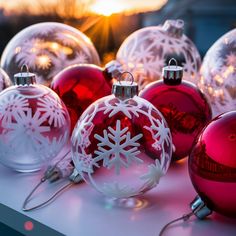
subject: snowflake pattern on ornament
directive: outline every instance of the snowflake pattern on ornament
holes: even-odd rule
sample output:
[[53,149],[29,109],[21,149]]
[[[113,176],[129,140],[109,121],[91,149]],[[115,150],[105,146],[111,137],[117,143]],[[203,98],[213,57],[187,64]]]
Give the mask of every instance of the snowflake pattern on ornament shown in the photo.
[[[16,147],[20,147],[25,148],[30,145],[34,145],[33,146],[36,151],[41,146],[39,145],[44,145],[46,144],[46,140],[42,133],[51,131],[49,126],[45,126],[41,125],[43,124],[45,120],[41,115],[39,111],[36,111],[32,116],[32,111],[29,107],[26,113],[22,113],[21,116],[15,116],[14,118],[16,119],[16,123],[14,122],[6,124],[6,128],[10,131],[6,134],[8,142],[10,142],[14,143]],[[21,138],[22,136],[27,137],[25,138]]]
[[133,162],[140,163],[144,162],[136,156],[141,153],[137,148],[141,145],[137,142],[144,134],[139,134],[131,138],[131,134],[128,130],[128,127],[121,129],[121,124],[120,120],[117,120],[115,129],[108,127],[109,133],[105,129],[103,132],[103,137],[97,134],[94,135],[95,138],[101,142],[97,145],[99,149],[93,152],[98,156],[93,160],[96,162],[103,160],[103,166],[110,169],[110,168],[114,167],[117,175],[119,174],[122,166],[128,168]]
[[[140,85],[142,89],[149,83],[158,79],[161,78],[161,70],[166,63],[166,60],[172,57],[181,58],[185,72],[184,79],[191,81],[198,84],[198,72],[201,62],[200,56],[196,48],[190,40],[184,35],[179,38],[172,36],[168,35],[168,32],[166,32],[159,26],[155,27],[147,27],[137,31],[127,38],[120,48],[117,54],[117,61],[120,62],[123,67],[123,70],[129,71],[134,75],[136,82]],[[137,70],[141,66],[143,69],[143,73],[140,74]]]
[[28,110],[29,103],[28,100],[23,97],[22,97],[19,95],[13,94],[9,96],[9,97],[1,99],[0,102],[0,120],[2,120],[3,124],[6,124],[11,123],[13,118],[24,115],[24,112],[27,112]]
[[159,184],[160,179],[164,174],[162,170],[162,167],[160,162],[157,158],[155,161],[155,164],[150,164],[148,167],[148,172],[140,177],[140,179],[145,181],[145,187],[152,188]]
[[53,99],[49,97],[45,97],[47,98],[39,98],[37,103],[39,107],[38,110],[39,111],[43,112],[43,118],[48,119],[46,118],[50,119],[48,121],[50,125],[54,124],[54,127],[61,127],[65,124],[66,120],[65,115],[65,110],[62,109],[62,104],[60,100],[58,99]]

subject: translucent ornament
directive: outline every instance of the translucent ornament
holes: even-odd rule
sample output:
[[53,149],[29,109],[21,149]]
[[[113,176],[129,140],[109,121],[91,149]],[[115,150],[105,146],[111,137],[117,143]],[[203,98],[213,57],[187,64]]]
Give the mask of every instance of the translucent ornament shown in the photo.
[[172,141],[170,131],[161,113],[152,105],[147,101],[137,96],[138,88],[136,82],[120,81],[113,84],[113,94],[98,100],[87,108],[80,118],[76,126],[72,135],[72,156],[76,169],[85,181],[90,184],[98,191],[109,197],[116,198],[125,198],[139,195],[153,188],[158,184],[160,179],[166,172],[170,164],[172,152]]
[[15,75],[15,86],[11,86],[0,93],[0,162],[6,166],[21,172],[29,172],[38,170],[44,165],[53,159],[61,150],[68,140],[70,128],[69,114],[65,106],[56,93],[44,86],[35,84],[35,75],[28,72],[22,72]]
[[2,69],[0,67],[0,92],[5,89],[12,85],[12,83],[9,77],[6,72]]
[[82,64],[70,66],[62,71],[57,75],[54,78],[50,87],[56,92],[66,105],[70,115],[71,121],[71,126],[72,131],[76,123],[83,112],[88,106],[100,98],[111,94],[112,80],[113,76],[120,73],[112,62],[107,64],[105,68],[103,68],[90,64]]
[[206,54],[203,61],[201,69],[201,77],[200,81],[199,86],[203,91],[206,95],[211,103],[213,111],[214,116],[218,115],[224,112],[230,111],[236,108],[236,28],[224,35],[213,44]]
[[[175,148],[175,152],[173,154],[173,160],[179,160],[189,155],[194,142],[196,138],[203,128],[211,119],[212,115],[210,106],[206,98],[196,85],[182,79],[183,73],[183,67],[177,66],[177,62],[175,59],[171,59],[168,66],[163,68],[163,80],[151,83],[140,93],[140,97],[144,98],[153,104],[164,116],[170,128]],[[172,60],[175,61],[176,65],[170,65]]]
[[12,79],[15,73],[17,73],[23,64],[27,64],[30,70],[34,71],[37,76],[37,82],[44,85],[49,86],[52,79],[56,74],[66,67],[78,63],[90,63],[100,65],[100,60],[96,50],[88,37],[78,30],[65,24],[50,22],[45,22],[33,25],[26,28],[13,37],[4,50],[1,59],[1,66]]
[[155,81],[161,78],[161,71],[164,65],[173,57],[175,58],[180,62],[184,69],[184,79],[197,84],[199,77],[199,71],[201,60],[199,53],[195,46],[189,38],[183,34],[184,26],[184,22],[181,20],[167,20],[163,25],[146,27],[131,34],[123,43],[118,51],[116,58],[123,68],[124,70],[132,72],[137,82],[142,90],[145,86],[145,85],[153,81]]
[[204,129],[201,133],[191,153],[189,160],[189,173],[193,184],[200,197],[208,208],[226,216],[228,216],[236,218],[236,206],[235,202],[236,196],[236,157],[235,153],[236,139],[236,111],[225,113],[213,119]]

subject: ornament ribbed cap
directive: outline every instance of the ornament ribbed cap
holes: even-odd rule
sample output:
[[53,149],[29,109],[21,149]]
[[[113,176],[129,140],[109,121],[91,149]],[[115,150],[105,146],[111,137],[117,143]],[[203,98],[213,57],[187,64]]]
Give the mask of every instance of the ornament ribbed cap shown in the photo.
[[14,75],[14,84],[17,85],[26,85],[35,84],[36,82],[36,75],[32,73],[30,73],[28,68],[27,65],[23,65],[21,68],[21,72]]
[[184,21],[180,19],[176,19],[178,20],[166,20],[163,26],[162,25],[163,30],[167,32],[170,36],[177,38],[178,38],[182,37],[184,29]]
[[[136,95],[138,95],[138,84],[135,82],[134,81],[133,75],[129,72],[124,72],[119,76],[119,80],[113,84],[112,89],[112,93],[117,97],[123,100],[126,99],[134,97]],[[123,80],[121,80],[121,77],[125,79],[125,75],[127,76],[128,75],[131,79],[131,81]]]
[[[170,85],[177,85],[181,83],[183,75],[183,67],[181,67],[177,65],[177,61],[173,58],[172,57],[169,61],[168,66],[164,67],[162,71],[162,76],[165,84]],[[172,60],[174,63],[175,61],[175,65],[171,65]]]

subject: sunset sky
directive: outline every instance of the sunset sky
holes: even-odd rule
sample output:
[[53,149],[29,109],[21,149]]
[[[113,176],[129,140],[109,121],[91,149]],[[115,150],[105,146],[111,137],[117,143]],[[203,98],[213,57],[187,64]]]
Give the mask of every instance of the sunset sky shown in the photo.
[[[93,12],[94,12],[98,14],[107,15],[107,16],[113,14],[111,13],[126,12],[135,12],[151,10],[159,9],[164,5],[166,4],[167,0],[93,0],[93,4],[88,8]],[[37,9],[33,9],[38,5],[38,3],[42,4],[44,1],[46,5],[49,2],[60,2],[60,0],[49,0],[45,1],[41,0],[7,0],[9,1],[4,0],[0,0],[0,7],[2,7],[8,11],[8,12],[12,11],[16,11],[20,8],[18,7],[24,5],[29,5],[33,11],[37,11]],[[78,2],[91,2],[91,0],[78,0]]]

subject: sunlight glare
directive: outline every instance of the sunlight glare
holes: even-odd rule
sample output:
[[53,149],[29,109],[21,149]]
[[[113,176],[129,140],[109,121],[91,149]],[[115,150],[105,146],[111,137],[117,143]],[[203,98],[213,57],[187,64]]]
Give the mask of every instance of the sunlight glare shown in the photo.
[[108,16],[112,15],[112,14],[121,12],[125,10],[124,6],[120,3],[119,4],[119,0],[108,0],[110,1],[104,0],[97,0],[95,4],[93,6],[92,4],[91,10],[96,13],[101,15]]

